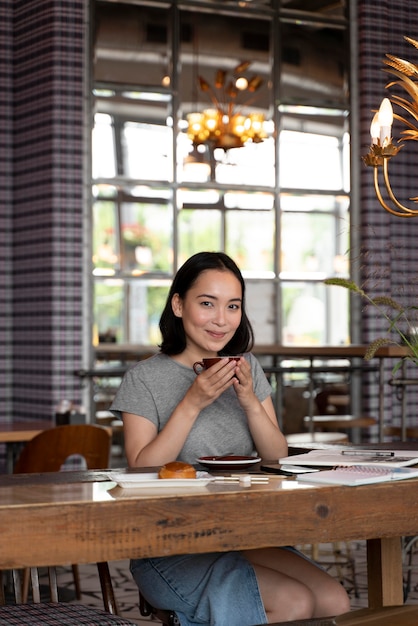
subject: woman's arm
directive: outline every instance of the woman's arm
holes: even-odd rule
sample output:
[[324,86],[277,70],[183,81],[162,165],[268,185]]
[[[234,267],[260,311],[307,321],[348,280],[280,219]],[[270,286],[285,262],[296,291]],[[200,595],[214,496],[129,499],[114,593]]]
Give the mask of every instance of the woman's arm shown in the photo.
[[136,467],[158,466],[176,459],[181,451],[193,425],[201,411],[212,403],[228,388],[234,384],[232,375],[236,364],[225,360],[214,365],[197,376],[183,398],[172,413],[165,426],[159,433],[156,425],[144,417],[132,413],[122,412],[124,427],[125,450],[129,466]]
[[234,387],[241,406],[246,414],[249,428],[258,454],[265,459],[277,459],[282,456],[286,456],[288,448],[286,439],[279,427],[274,406],[270,395],[262,403],[257,397],[254,391],[254,387],[250,364],[245,359],[241,359],[238,367],[236,371],[236,379],[234,383]]

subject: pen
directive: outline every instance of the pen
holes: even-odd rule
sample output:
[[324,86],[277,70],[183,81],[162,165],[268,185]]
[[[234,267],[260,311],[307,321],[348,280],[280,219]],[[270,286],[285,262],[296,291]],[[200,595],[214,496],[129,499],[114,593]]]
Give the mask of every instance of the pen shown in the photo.
[[343,450],[342,453],[343,455],[362,456],[386,457],[394,457],[395,453],[391,451],[387,451],[365,450]]

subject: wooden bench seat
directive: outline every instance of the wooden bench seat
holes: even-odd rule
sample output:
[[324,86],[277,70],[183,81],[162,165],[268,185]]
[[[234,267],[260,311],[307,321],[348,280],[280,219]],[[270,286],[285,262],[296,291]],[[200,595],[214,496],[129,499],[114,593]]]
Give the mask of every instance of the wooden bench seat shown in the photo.
[[322,618],[316,618],[304,620],[270,623],[269,626],[417,626],[418,622],[418,605],[403,605],[399,606],[384,607],[373,609],[362,609],[354,610],[336,617]]

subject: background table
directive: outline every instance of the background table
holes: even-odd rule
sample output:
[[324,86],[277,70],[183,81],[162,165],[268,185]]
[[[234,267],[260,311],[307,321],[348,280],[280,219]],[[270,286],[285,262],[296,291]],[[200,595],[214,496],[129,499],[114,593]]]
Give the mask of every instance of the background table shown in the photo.
[[6,464],[8,473],[12,473],[15,460],[23,444],[32,439],[41,432],[54,426],[53,421],[39,420],[31,421],[29,420],[25,422],[16,422],[5,424],[0,424],[0,443],[6,444]]

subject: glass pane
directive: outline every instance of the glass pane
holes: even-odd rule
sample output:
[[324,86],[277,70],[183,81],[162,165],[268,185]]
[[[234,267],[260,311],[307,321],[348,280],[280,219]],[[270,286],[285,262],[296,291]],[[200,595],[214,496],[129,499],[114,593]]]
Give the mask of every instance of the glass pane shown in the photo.
[[173,173],[172,166],[172,129],[162,125],[150,124],[135,122],[125,122],[122,137],[122,144],[124,168],[124,175],[131,179],[148,180],[158,180],[165,181],[172,180]]
[[283,130],[280,134],[279,143],[279,152],[280,166],[279,170],[281,186],[287,188],[338,190],[343,189],[342,164],[342,154],[340,142],[337,137],[301,132]]
[[151,271],[172,272],[172,240],[173,236],[172,225],[172,209],[170,204],[156,200],[151,202],[149,198],[144,198],[138,201],[126,202],[121,203],[121,224],[123,269],[128,272],[140,274]]
[[272,138],[267,138],[261,143],[253,144],[249,144],[241,148],[231,149],[226,153],[219,151],[218,160],[216,160],[215,175],[215,180],[220,183],[225,184],[252,185],[272,187],[275,183],[275,159],[274,142]]
[[246,280],[246,299],[247,313],[252,324],[255,335],[255,344],[271,344],[275,343],[276,312],[275,297],[275,284],[273,281],[255,280]]
[[[281,103],[306,104],[313,106],[322,106],[342,108],[347,108],[349,95],[348,87],[349,81],[348,76],[347,33],[345,27],[337,28],[319,23],[300,23],[282,23],[281,28],[282,46]],[[307,2],[305,8],[311,9],[311,2]]]
[[309,212],[313,211],[332,212],[348,220],[349,199],[348,196],[342,196],[310,194],[283,193],[280,200],[282,211],[289,212]]
[[330,214],[308,213],[282,213],[282,224],[281,278],[285,278],[290,275],[311,274],[312,278],[324,278],[334,273],[334,262],[337,252],[336,248],[337,224],[334,216]]
[[99,342],[113,342],[124,343],[127,339],[124,330],[123,320],[124,308],[124,293],[123,282],[119,280],[112,279],[101,281],[95,281],[93,294],[94,322],[93,336],[97,338]]
[[348,326],[348,297],[346,293],[336,294],[336,287],[334,292],[327,286],[322,283],[284,282],[282,288],[282,309],[283,321],[282,340],[285,345],[336,345],[348,342],[347,330]]
[[224,205],[226,209],[243,209],[255,211],[268,211],[274,209],[274,195],[267,193],[229,191],[224,193]]
[[[343,294],[339,293],[339,287],[330,286],[326,286],[326,295],[329,309],[328,320],[328,343],[331,345],[337,345],[350,344],[351,340],[349,330],[349,295],[348,290],[343,289]],[[346,257],[344,267],[347,268],[347,260]]]
[[221,212],[216,209],[182,209],[178,215],[178,263],[180,267],[190,256],[198,252],[206,250],[211,251],[216,251],[221,249]]
[[159,320],[166,301],[169,289],[169,283],[166,281],[158,281],[160,282],[146,280],[136,281],[131,280],[129,283],[129,302],[128,306],[129,316],[129,342],[134,344],[147,345],[158,345],[161,341],[161,335],[159,329]]
[[274,211],[227,211],[226,216],[226,241],[225,250],[237,263],[246,277],[274,277],[274,250],[275,228]]
[[94,20],[94,41],[95,49],[93,69],[95,82],[106,82],[142,86],[162,86],[164,77],[168,74],[170,62],[170,51],[171,47],[168,23],[168,10],[162,6],[155,8],[144,6],[136,6],[132,3],[122,3],[96,2]]
[[112,118],[111,115],[96,113],[94,117],[94,127],[92,133],[92,173],[93,179],[102,178],[113,178],[116,174],[115,148]]
[[209,148],[203,145],[195,146],[185,133],[179,133],[177,141],[177,176],[179,181],[184,182],[204,183],[213,179],[214,176],[213,171],[214,163]]
[[97,200],[93,206],[93,264],[95,269],[95,273],[105,273],[101,271],[96,270],[109,270],[113,274],[120,266],[119,245],[117,211],[117,204],[113,201]]
[[326,343],[326,308],[324,300],[325,296],[325,286],[317,283],[293,283],[284,283],[282,289],[283,343],[293,345],[320,345]]

